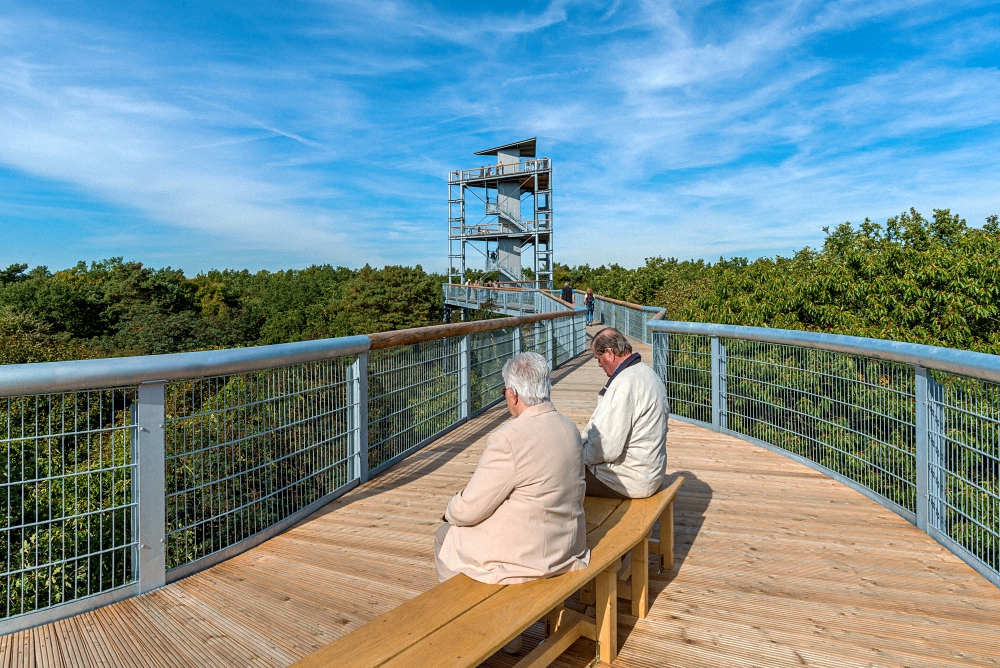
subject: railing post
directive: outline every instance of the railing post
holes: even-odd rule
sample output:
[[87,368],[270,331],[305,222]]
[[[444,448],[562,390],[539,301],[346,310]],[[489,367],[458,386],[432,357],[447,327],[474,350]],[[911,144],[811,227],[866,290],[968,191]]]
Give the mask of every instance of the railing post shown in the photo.
[[722,346],[719,338],[713,336],[711,339],[711,388],[712,410],[712,427],[717,431],[721,430],[723,417],[722,392]]
[[[358,354],[358,358],[348,369],[348,433],[350,434],[352,461],[349,467],[349,478],[357,478],[362,484],[369,479],[368,426],[368,400],[367,353],[363,352]],[[353,456],[357,457],[356,462],[353,461]]]
[[521,347],[522,326],[519,325],[514,328],[512,339],[512,357],[517,355],[521,353]]
[[545,354],[550,369],[554,369],[554,353],[553,320],[547,320],[543,322],[546,339]]
[[465,420],[469,418],[471,414],[471,360],[470,335],[466,334],[460,339],[459,348],[459,399],[460,403],[459,416],[459,420]]
[[914,392],[915,466],[915,481],[916,493],[915,504],[916,526],[923,531],[927,531],[927,522],[929,502],[928,483],[928,383],[929,379],[927,369],[919,366],[914,368],[915,376]]
[[137,501],[135,512],[138,519],[138,531],[139,555],[138,560],[140,592],[146,592],[165,585],[166,556],[165,452],[165,411],[164,407],[165,381],[142,382],[138,387],[136,418],[137,447],[136,484],[133,494]]
[[927,455],[925,466],[927,477],[927,522],[929,526],[945,533],[948,533],[946,495],[948,463],[947,458],[947,442],[945,438],[946,428],[944,408],[944,387],[928,375],[927,380]]

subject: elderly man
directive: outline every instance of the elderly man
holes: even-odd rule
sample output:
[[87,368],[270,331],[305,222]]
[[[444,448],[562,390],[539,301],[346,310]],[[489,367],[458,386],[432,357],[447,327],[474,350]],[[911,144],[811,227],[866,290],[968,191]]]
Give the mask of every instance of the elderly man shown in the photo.
[[515,584],[586,568],[589,562],[583,504],[585,487],[583,454],[579,433],[573,421],[557,412],[550,400],[551,384],[546,359],[535,353],[521,353],[503,366],[504,394],[510,414],[514,417],[490,435],[479,463],[465,489],[449,500],[444,523],[435,535],[435,559],[438,578],[441,582],[460,573],[489,584]]
[[593,353],[599,365],[609,378],[605,386],[599,393],[598,405],[582,433],[586,466],[586,492],[588,496],[619,498],[646,498],[658,490],[665,474],[666,460],[666,435],[668,427],[668,399],[663,384],[650,367],[643,363],[639,354],[633,352],[630,344],[622,333],[612,328],[606,328],[594,336]]

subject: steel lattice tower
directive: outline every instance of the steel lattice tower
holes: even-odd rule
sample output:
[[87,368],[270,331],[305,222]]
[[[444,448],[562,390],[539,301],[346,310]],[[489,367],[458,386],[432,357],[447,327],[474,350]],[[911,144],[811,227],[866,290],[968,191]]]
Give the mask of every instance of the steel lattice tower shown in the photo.
[[478,152],[477,156],[497,156],[497,163],[472,169],[454,171],[449,174],[449,283],[463,283],[470,260],[490,271],[499,271],[501,281],[526,281],[523,271],[522,255],[528,246],[532,246],[534,256],[530,266],[537,281],[551,288],[553,267],[552,166],[550,158],[536,158],[536,139],[532,138]]

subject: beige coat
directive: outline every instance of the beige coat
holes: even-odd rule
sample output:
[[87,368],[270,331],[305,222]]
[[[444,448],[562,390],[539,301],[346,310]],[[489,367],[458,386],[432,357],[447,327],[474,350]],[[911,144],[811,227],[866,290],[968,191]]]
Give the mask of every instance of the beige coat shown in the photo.
[[493,584],[515,584],[585,568],[589,563],[583,503],[585,492],[583,451],[579,433],[573,421],[557,412],[550,401],[528,408],[516,418],[507,422],[490,435],[478,465],[466,488],[450,500],[445,515],[447,522],[438,533],[437,566],[441,580],[461,572],[481,582]]

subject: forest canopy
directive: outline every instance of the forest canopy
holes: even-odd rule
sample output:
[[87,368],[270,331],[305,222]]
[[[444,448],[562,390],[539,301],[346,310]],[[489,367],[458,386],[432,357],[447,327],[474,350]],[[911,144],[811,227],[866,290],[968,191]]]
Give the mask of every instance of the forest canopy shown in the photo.
[[824,230],[827,236],[821,249],[805,248],[788,257],[720,260],[717,264],[654,257],[637,269],[612,267],[558,267],[556,281],[570,280],[576,287],[592,287],[596,293],[636,303],[667,307],[669,319],[829,332],[981,351],[1000,354],[1000,226],[997,215],[988,217],[983,228],[970,227],[964,219],[946,209],[936,210],[929,220],[912,208],[880,224],[867,219],[856,227],[849,222]]
[[[993,215],[978,229],[947,209],[935,210],[929,220],[912,208],[880,224],[867,219],[857,227],[848,222],[829,229],[821,249],[803,248],[789,257],[708,261],[649,258],[643,267],[555,265],[555,281],[634,303],[667,307],[670,319],[824,331],[1000,353],[1000,222]],[[214,270],[188,278],[180,269],[148,267],[116,258],[56,271],[17,263],[0,272],[0,364],[172,352],[290,342],[441,323],[443,276],[426,272],[419,266],[351,269],[326,265],[280,271]],[[472,272],[470,278],[491,278]]]
[[26,264],[15,264],[0,272],[0,364],[116,356],[166,353],[289,342],[440,323],[442,309],[441,276],[427,273],[419,266],[351,269],[326,265],[276,272],[212,271],[189,278],[180,269],[147,267],[140,263],[114,258],[51,273],[44,265],[28,271]]

